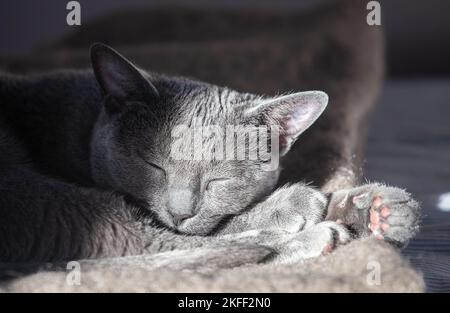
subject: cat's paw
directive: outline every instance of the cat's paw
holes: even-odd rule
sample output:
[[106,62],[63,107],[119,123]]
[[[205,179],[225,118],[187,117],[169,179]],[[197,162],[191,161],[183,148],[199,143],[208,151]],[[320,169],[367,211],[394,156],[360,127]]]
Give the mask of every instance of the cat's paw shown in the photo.
[[371,184],[351,189],[339,191],[332,194],[329,206],[327,219],[339,221],[355,230],[361,235],[371,235],[379,239],[384,239],[399,245],[404,245],[417,233],[421,216],[419,204],[404,190],[379,184]]
[[281,230],[290,233],[296,233],[316,224],[323,220],[326,210],[327,200],[325,196],[319,191],[301,184],[294,184],[294,185],[282,187],[277,190],[261,204],[260,211],[265,213],[258,216],[253,216],[249,224],[256,229],[266,229]]
[[286,264],[295,263],[304,260],[314,258],[331,253],[337,246],[347,243],[351,239],[351,235],[346,227],[335,222],[330,221],[326,221],[317,224],[297,234],[289,234],[279,240],[275,245],[275,249],[278,253],[274,256],[274,262]]
[[352,238],[346,226],[330,221],[326,221],[314,225],[300,232],[294,233],[288,233],[284,231],[276,230],[253,230],[220,236],[228,242],[262,245],[270,249],[275,253],[268,260],[275,263],[289,264],[331,253],[337,246],[347,243]]

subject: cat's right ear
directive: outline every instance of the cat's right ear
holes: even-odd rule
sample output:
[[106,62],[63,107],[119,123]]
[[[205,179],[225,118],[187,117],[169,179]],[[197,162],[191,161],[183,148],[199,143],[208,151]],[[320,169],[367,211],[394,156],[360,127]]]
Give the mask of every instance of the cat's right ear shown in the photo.
[[322,113],[328,104],[328,96],[325,92],[319,91],[305,91],[265,100],[251,107],[245,111],[244,116],[255,119],[259,122],[262,121],[270,125],[278,126],[280,132],[279,136],[280,154],[282,156],[288,152],[292,145],[302,133],[312,125]]
[[142,101],[151,100],[159,97],[158,91],[151,82],[146,79],[138,68],[112,48],[106,45],[99,43],[92,45],[90,51],[92,67],[96,78],[101,88],[104,93],[105,97],[112,98],[110,102],[118,104],[122,104],[127,101]]

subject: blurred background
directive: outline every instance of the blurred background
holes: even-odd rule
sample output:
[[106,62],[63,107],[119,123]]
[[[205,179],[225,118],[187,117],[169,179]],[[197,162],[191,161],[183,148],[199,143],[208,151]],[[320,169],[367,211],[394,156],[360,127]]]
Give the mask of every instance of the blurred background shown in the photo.
[[[381,0],[382,16],[382,23],[386,36],[387,57],[389,76],[450,76],[450,63],[448,59],[450,52],[450,20],[448,16],[450,9],[450,2],[443,0],[406,0],[386,1]],[[0,1],[0,53],[24,53],[30,51],[34,47],[50,41],[77,29],[66,24],[66,5],[68,1],[54,0],[15,0],[15,1]],[[328,1],[326,0],[179,0],[90,0],[88,1],[79,1],[82,7],[82,24],[101,16],[114,12],[135,7],[168,6],[181,4],[186,5],[206,5],[210,7],[252,8],[260,7],[267,8],[289,7],[306,8]]]
[[[440,0],[386,0],[380,1],[382,10],[381,22],[385,32],[386,56],[386,77],[379,100],[369,122],[368,142],[365,147],[364,176],[368,180],[385,182],[392,185],[405,187],[422,202],[425,214],[422,232],[403,252],[417,268],[423,271],[429,291],[450,291],[450,21],[450,1]],[[36,1],[16,0],[0,2],[0,54],[14,56],[28,55],[34,48],[46,45],[54,40],[77,30],[77,26],[67,26],[66,21],[66,1],[56,0],[42,0]],[[153,0],[89,0],[81,1],[82,11],[82,25],[108,14],[136,7],[169,6],[179,4],[234,8],[294,8],[303,10],[327,1],[311,0],[215,0],[187,0],[183,1]]]

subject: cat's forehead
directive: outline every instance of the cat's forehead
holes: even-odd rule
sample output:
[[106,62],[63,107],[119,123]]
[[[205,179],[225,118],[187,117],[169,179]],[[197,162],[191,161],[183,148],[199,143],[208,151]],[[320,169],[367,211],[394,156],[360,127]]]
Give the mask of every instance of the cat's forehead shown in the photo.
[[239,117],[240,107],[247,105],[258,97],[247,93],[241,93],[229,88],[209,84],[198,81],[182,78],[176,78],[168,80],[161,80],[157,87],[160,91],[169,112],[169,121],[173,126],[177,124],[182,124],[190,126],[201,124],[206,125],[221,124],[224,122],[232,122]]

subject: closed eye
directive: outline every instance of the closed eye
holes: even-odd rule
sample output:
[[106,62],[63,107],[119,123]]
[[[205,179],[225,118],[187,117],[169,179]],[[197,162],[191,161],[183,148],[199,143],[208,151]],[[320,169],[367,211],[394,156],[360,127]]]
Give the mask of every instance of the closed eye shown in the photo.
[[164,171],[164,175],[166,173],[164,169],[161,167],[151,162],[144,160],[147,164],[157,169],[158,170],[162,171],[163,173]]
[[225,182],[230,180],[232,178],[214,178],[216,179],[211,179],[207,182],[206,187],[205,189],[207,190],[211,188],[215,183]]
[[166,173],[165,169],[158,165],[145,159],[139,152],[138,154],[139,156],[144,162],[157,170],[162,172],[166,177]]

